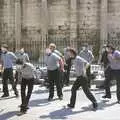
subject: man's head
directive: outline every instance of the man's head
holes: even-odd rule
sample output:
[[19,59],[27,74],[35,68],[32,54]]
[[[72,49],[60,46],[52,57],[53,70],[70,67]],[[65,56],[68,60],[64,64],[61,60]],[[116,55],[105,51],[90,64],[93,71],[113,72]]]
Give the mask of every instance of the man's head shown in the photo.
[[85,51],[89,50],[88,49],[88,44],[87,43],[83,45],[82,49]]
[[3,44],[1,47],[1,51],[4,53],[6,53],[8,50],[8,45],[7,44]]
[[24,48],[21,48],[20,51],[21,54],[25,53],[24,52]]
[[75,49],[73,48],[69,48],[68,52],[69,52],[70,57],[74,59],[77,55],[77,53]]
[[115,47],[114,49],[113,45],[110,44],[106,46],[107,48],[107,52],[109,53],[113,53],[115,51]]
[[107,45],[105,43],[102,48],[102,52],[107,51]]
[[48,48],[46,48],[46,52],[45,50],[46,55],[50,55],[51,54],[51,50]]
[[56,45],[54,43],[50,43],[49,45],[49,49],[53,52],[56,48]]

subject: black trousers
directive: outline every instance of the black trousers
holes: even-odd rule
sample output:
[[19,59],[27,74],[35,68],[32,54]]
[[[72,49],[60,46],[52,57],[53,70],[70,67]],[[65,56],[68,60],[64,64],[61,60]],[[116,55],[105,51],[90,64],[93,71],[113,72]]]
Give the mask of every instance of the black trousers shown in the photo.
[[15,76],[15,86],[17,86],[18,82],[18,71],[16,71]]
[[107,70],[105,74],[106,75],[105,78],[106,78],[105,81],[105,91],[107,96],[111,97],[110,87],[110,83],[113,78],[115,78],[117,86],[117,93],[116,91],[118,101],[120,101],[120,70],[114,70],[110,68],[108,69]]
[[91,93],[89,88],[88,85],[87,78],[83,76],[80,76],[79,78],[78,76],[72,87],[71,91],[71,95],[70,104],[73,106],[75,106],[76,98],[76,93],[80,86],[81,86],[84,92],[87,97],[92,103],[96,103],[96,100],[92,93]]
[[52,98],[53,98],[54,94],[54,83],[56,85],[57,91],[57,96],[59,97],[63,96],[62,91],[62,83],[60,79],[60,70],[58,69],[54,70],[48,70],[48,74],[49,86],[49,97]]
[[5,95],[9,95],[8,86],[8,78],[10,82],[15,93],[15,94],[18,93],[18,92],[15,85],[13,74],[13,69],[11,68],[6,68],[8,69],[4,69],[3,76],[3,81],[2,79],[3,87],[3,91]]
[[111,70],[110,66],[106,68],[104,72],[105,76],[104,86],[106,95],[110,97],[111,97],[110,89],[110,85],[111,81],[113,78],[112,77]]
[[[29,101],[30,98],[32,93],[34,82],[34,78],[28,79],[26,79],[22,78],[21,87],[21,101],[22,99],[21,110],[24,111],[27,109],[27,108]],[[27,95],[26,93],[26,87],[28,87]]]
[[68,85],[70,80],[69,81],[71,67],[72,63],[70,62],[72,61],[70,57],[67,61],[66,59],[66,63],[67,65],[65,67],[64,80],[64,84]]
[[87,77],[88,81],[88,86],[90,89],[91,85],[91,78],[92,80],[91,75],[91,71],[90,73],[91,66],[89,64],[89,66],[86,70]]

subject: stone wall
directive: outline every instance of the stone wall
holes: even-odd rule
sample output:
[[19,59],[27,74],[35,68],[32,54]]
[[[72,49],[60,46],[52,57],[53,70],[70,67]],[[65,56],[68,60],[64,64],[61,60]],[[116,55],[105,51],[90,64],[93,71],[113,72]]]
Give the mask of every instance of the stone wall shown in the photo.
[[1,9],[1,19],[0,24],[1,22],[1,27],[0,36],[1,34],[0,38],[0,42],[2,43],[5,42],[3,43],[7,43],[12,47],[10,48],[14,48],[15,44],[15,29],[13,28],[15,28],[14,24],[15,26],[14,22],[15,24],[14,17],[15,17],[14,10],[14,0],[1,0],[2,5],[0,5]]
[[79,0],[78,5],[78,17],[79,27],[78,25],[79,29],[79,33],[78,37],[80,40],[81,41],[90,42],[91,44],[91,40],[92,42],[94,38],[95,42],[97,38],[96,37],[97,32],[101,31],[100,30],[100,7],[99,0]]
[[42,9],[41,6],[41,0],[23,0],[22,7],[23,7],[22,10],[22,25],[21,36],[22,34],[21,43],[21,47],[23,46],[30,55],[34,59],[39,57],[39,53],[40,55],[41,53],[40,49],[41,51],[42,45],[43,45],[41,41],[42,41],[41,32],[41,23],[42,25],[41,16]]
[[115,48],[117,46],[119,49],[120,47],[120,1],[118,0],[109,0],[108,5],[108,40],[109,42],[114,44]]
[[68,44],[67,43],[69,44],[69,41],[67,37],[70,36],[67,34],[69,34],[68,30],[70,25],[69,21],[70,17],[68,16],[70,16],[69,5],[69,0],[50,0],[52,1],[48,1],[48,11],[49,19],[48,34],[49,38],[48,45],[51,42],[55,42],[59,48],[64,47]]
[[100,1],[98,0],[78,0],[77,9],[78,7],[78,24],[79,22],[78,27],[78,37],[77,46],[79,50],[81,48],[79,47],[85,43],[88,43],[93,49],[93,51],[96,57],[97,53],[98,55],[100,44],[99,46],[100,34]]
[[[105,10],[107,10],[107,15],[101,13],[104,13],[104,8],[101,12],[102,4],[104,0],[0,0],[0,43],[6,42],[10,45],[12,49],[17,48],[23,47],[36,58],[40,57],[39,54],[43,55],[45,47],[51,42],[55,42],[60,50],[63,50],[64,47],[70,45],[78,49],[79,49],[82,44],[86,42],[90,44],[96,51],[97,48],[97,55],[101,43],[102,45],[104,42],[104,38],[107,39],[108,35],[108,41],[120,47],[120,11],[120,0],[108,0]],[[104,29],[104,24],[107,23],[107,29]],[[104,17],[108,17],[106,22],[103,21],[107,18]],[[106,36],[102,38],[101,36]]]

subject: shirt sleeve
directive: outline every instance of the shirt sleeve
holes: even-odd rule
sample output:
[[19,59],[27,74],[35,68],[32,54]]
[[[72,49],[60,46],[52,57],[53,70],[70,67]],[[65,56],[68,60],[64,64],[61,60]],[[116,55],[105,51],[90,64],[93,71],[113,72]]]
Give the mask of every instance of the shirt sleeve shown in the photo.
[[44,63],[47,65],[48,64],[48,60],[49,56],[47,55],[45,55],[44,59]]
[[2,65],[3,67],[3,54],[1,54],[0,61],[0,62]]
[[61,52],[57,50],[55,50],[54,53],[61,57],[62,59],[63,57],[63,56]]
[[94,57],[93,53],[90,51],[89,52],[89,59],[90,57],[89,62],[91,63],[93,61]]
[[83,56],[82,53],[84,52],[80,51],[79,54],[79,56],[83,57],[81,56]]
[[11,54],[10,52],[11,58],[13,61],[14,63],[17,59],[17,58],[14,53],[11,52]]
[[120,52],[118,51],[117,50],[114,54],[114,56],[116,59],[120,59]]
[[38,77],[36,69],[32,64],[32,67],[31,67],[34,78],[34,79],[38,79]]
[[56,61],[59,61],[61,59],[60,56],[59,56],[55,54],[53,55],[56,57],[54,57]]
[[25,57],[26,61],[29,62],[30,61],[29,58],[28,54],[26,52]]

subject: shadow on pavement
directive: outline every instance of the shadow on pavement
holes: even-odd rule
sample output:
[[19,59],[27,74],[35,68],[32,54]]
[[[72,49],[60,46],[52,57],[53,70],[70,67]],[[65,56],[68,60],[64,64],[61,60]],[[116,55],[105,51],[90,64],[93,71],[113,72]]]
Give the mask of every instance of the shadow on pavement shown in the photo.
[[4,111],[4,109],[0,109],[0,113]]
[[90,88],[91,91],[104,91],[104,89],[102,89]]
[[110,107],[118,103],[116,102],[109,103],[108,104],[109,100],[103,100],[99,103],[98,104],[98,110],[103,110],[108,107]]
[[43,90],[40,89],[35,91],[34,90],[33,94],[37,94],[48,93],[48,90],[47,89]]
[[[62,91],[64,92],[71,92],[72,87],[64,90]],[[80,86],[79,89],[76,91],[82,90],[82,88]]]
[[8,97],[0,98],[0,100],[5,100],[14,98],[18,98],[20,97],[12,96],[10,97]]
[[[100,91],[98,92],[94,93],[96,94],[104,94],[106,92],[104,91]],[[116,91],[111,91],[111,93],[116,93]]]
[[81,113],[84,112],[91,111],[93,110],[89,107],[81,107],[83,108],[79,111],[72,111],[72,109],[63,107],[62,109],[54,111],[49,113],[49,115],[43,115],[39,117],[43,119],[44,119],[48,118],[56,120],[57,119],[67,119],[67,116]]
[[11,111],[13,112],[8,112],[1,115],[0,116],[0,120],[8,120],[12,117],[16,115],[17,111]]
[[[94,111],[95,112],[92,107],[92,105],[88,105],[90,106],[82,107],[81,110],[77,111],[72,111],[72,109],[63,107],[62,109],[54,111],[49,113],[49,115],[43,115],[39,117],[42,119],[47,119],[48,118],[56,120],[59,119],[67,119],[67,116],[71,115],[78,114],[85,112]],[[115,102],[108,104],[107,105],[107,101],[100,101],[102,102],[98,103],[98,110],[96,111],[100,110],[104,110],[104,108],[112,106],[116,104],[116,102]]]
[[36,100],[31,100],[29,103],[30,108],[31,107],[35,107],[46,106],[50,104],[47,99],[34,99]]

